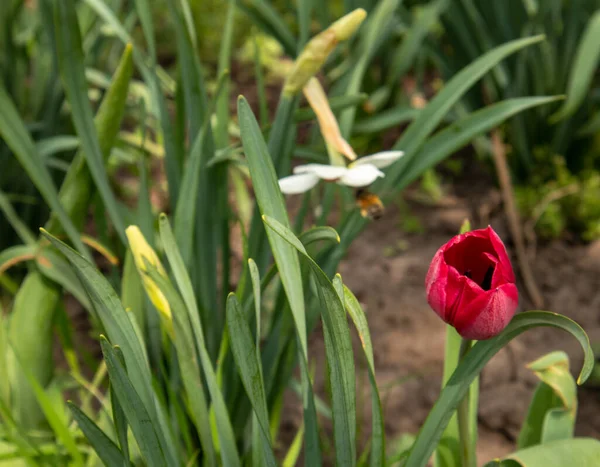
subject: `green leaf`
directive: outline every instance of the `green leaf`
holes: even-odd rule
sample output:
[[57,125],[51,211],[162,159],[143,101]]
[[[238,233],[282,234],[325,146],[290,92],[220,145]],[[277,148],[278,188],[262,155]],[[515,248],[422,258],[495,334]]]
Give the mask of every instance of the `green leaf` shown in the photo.
[[556,441],[535,446],[526,449],[520,450],[508,456],[503,461],[494,461],[489,463],[484,467],[492,467],[496,466],[505,467],[511,467],[514,465],[525,467],[562,467],[570,465],[580,467],[593,467],[597,465],[600,458],[600,441],[590,438],[575,438],[564,440]]
[[579,384],[583,383],[591,373],[594,363],[594,357],[585,331],[575,322],[559,314],[541,311],[528,311],[515,316],[502,333],[491,339],[477,342],[463,359],[441,392],[439,398],[430,412],[415,441],[404,467],[424,467],[427,463],[452,415],[463,398],[473,380],[478,376],[485,365],[496,353],[515,337],[529,329],[542,326],[550,326],[565,330],[574,336],[580,343],[584,351],[584,363],[578,379]]
[[270,3],[264,0],[244,0],[238,3],[239,7],[243,9],[253,21],[267,33],[277,39],[283,47],[288,55],[295,56],[296,52],[296,41],[286,23]]
[[[169,281],[159,273],[157,269],[146,261],[146,268],[148,276],[156,283],[168,302],[172,313],[174,333],[173,339],[181,372],[181,377],[188,397],[192,418],[199,433],[203,450],[209,465],[216,466],[216,461],[210,423],[209,413],[193,335],[193,331],[190,327],[189,314],[183,302]],[[230,424],[227,413],[223,413],[220,403],[214,401],[218,433],[223,452],[223,461],[225,465],[236,465],[237,453],[233,440],[233,431]],[[206,347],[202,339],[198,348],[203,365],[206,365]],[[210,387],[212,388],[212,379],[207,376]],[[220,396],[211,394],[214,400]]]
[[260,359],[252,339],[252,334],[235,294],[231,293],[227,300],[227,323],[229,335],[233,337],[230,341],[235,361],[245,389],[253,408],[263,434],[264,456],[267,465],[273,466],[277,465],[272,449],[269,428],[269,418]]
[[[0,86],[0,135],[28,175],[32,182],[60,221],[69,239],[79,252],[89,257],[88,251],[81,241],[79,234],[61,203],[55,186],[44,162],[37,154],[34,143],[16,109],[13,103],[7,94],[3,86]],[[0,206],[6,211],[7,201]],[[18,228],[17,232],[22,234],[23,230]]]
[[583,102],[590,89],[590,85],[594,76],[597,71],[598,62],[600,59],[600,9],[588,20],[587,25],[576,51],[575,58],[571,66],[569,74],[569,80],[566,93],[567,98],[562,107],[550,117],[550,122],[555,123],[565,118],[574,114]]
[[76,298],[85,309],[94,314],[93,308],[86,292],[81,283],[67,261],[61,256],[53,250],[46,248],[41,251],[38,256],[36,262],[39,270],[44,276],[57,283]]
[[26,431],[37,428],[43,420],[44,415],[40,410],[43,404],[37,402],[36,386],[31,381],[32,377],[41,388],[47,386],[52,379],[55,369],[52,358],[53,341],[53,323],[56,310],[60,300],[60,292],[53,287],[48,287],[42,275],[33,269],[26,277],[20,286],[14,300],[7,328],[7,337],[13,351],[6,356],[8,365],[12,390],[11,403],[13,416]]
[[357,330],[368,365],[369,382],[371,387],[372,413],[372,424],[370,464],[373,467],[385,465],[385,430],[383,418],[383,410],[375,376],[375,369],[372,344],[366,316],[360,304],[352,292],[344,285],[344,301],[346,309],[352,320]]
[[67,404],[71,412],[79,427],[99,457],[106,466],[124,466],[129,464],[121,451],[109,437],[102,431],[100,427],[83,412],[70,401]]
[[[132,58],[133,52],[131,47],[125,47],[116,70],[94,118],[94,122],[99,139],[102,143],[104,161],[108,160],[109,153],[117,139],[125,110],[130,82],[133,74],[133,62]],[[59,191],[59,199],[70,217],[78,228],[82,229],[89,213],[89,207],[93,193],[91,176],[82,150],[79,150],[66,175]],[[60,226],[53,213],[45,226],[46,230],[50,231],[57,235],[61,233]]]
[[92,112],[89,102],[87,85],[84,68],[84,60],[77,17],[73,0],[54,0],[54,18],[59,67],[64,85],[65,92],[71,107],[73,121],[90,172],[121,241],[126,245],[125,228],[114,194],[111,189],[104,163],[104,153],[108,153],[111,142],[100,142],[94,124]]
[[307,230],[301,234],[300,233],[299,239],[304,246],[308,246],[313,243],[320,241],[324,241],[336,243],[340,243],[340,238],[336,230],[331,227],[327,226],[318,226]]
[[59,402],[62,396],[57,387],[51,387],[44,389],[36,377],[31,371],[21,360],[18,352],[16,352],[17,360],[20,368],[33,390],[35,397],[55,435],[62,443],[71,457],[71,462],[76,466],[84,466],[83,457],[80,452],[73,436],[69,429],[65,414],[59,411],[64,407]]
[[148,0],[135,0],[135,5],[140,21],[145,40],[148,46],[148,50],[151,62],[154,63],[156,59],[156,47],[154,37],[154,28],[152,15],[153,11]]
[[14,209],[7,196],[0,190],[0,207],[6,219],[10,224],[18,235],[21,240],[26,244],[31,245],[35,244],[36,238],[29,228],[21,219]]
[[[486,107],[470,114],[440,131],[428,140],[416,153],[411,164],[400,174],[393,184],[395,189],[403,188],[419,177],[424,171],[440,162],[457,150],[468,143],[475,137],[493,128],[518,113],[533,107],[547,104],[562,99],[561,95],[544,97],[529,97],[510,99]],[[385,179],[392,181],[393,174],[389,174]]]
[[521,449],[555,440],[569,438],[573,436],[577,406],[576,384],[569,370],[569,363],[568,356],[563,352],[556,351],[549,354],[529,364],[528,368],[532,370],[540,380],[539,384],[535,392],[517,442],[517,447]]
[[[207,153],[205,143],[208,136],[210,118],[206,118],[195,138],[185,169],[181,187],[182,192],[186,195],[180,198],[176,206],[174,223],[177,242],[184,260],[188,265],[192,260],[192,248],[197,220],[197,203],[189,200],[198,198],[201,187],[202,175],[207,169]],[[223,73],[219,78],[215,95],[211,102],[206,115],[212,115],[218,99],[224,89],[225,82],[228,78],[228,73]]]
[[104,336],[100,336],[100,342],[103,355],[106,363],[111,385],[126,416],[136,440],[140,448],[142,456],[147,465],[155,466],[162,466],[167,464],[159,443],[156,431],[158,427],[152,421],[138,393],[111,345]]
[[[394,20],[394,13],[399,4],[399,0],[380,0],[376,5],[372,12],[371,12],[365,25],[361,27],[359,34],[359,40],[357,48],[359,52],[358,57],[350,73],[348,84],[344,91],[345,94],[351,95],[359,92],[366,72],[369,64],[375,52],[378,41],[380,35],[387,30],[390,22]],[[344,137],[349,137],[353,126],[356,113],[356,107],[350,107],[342,112],[339,118],[339,123],[341,132]]]
[[392,166],[386,179],[388,188],[396,180],[405,169],[408,164],[417,159],[416,154],[429,135],[439,124],[449,111],[462,97],[469,88],[503,59],[523,48],[539,42],[544,39],[544,36],[535,36],[512,41],[495,48],[485,54],[464,68],[449,81],[444,87],[428,104],[425,108],[420,111],[418,116],[404,132],[393,148],[403,150],[406,154],[400,161]]
[[420,111],[411,107],[405,106],[396,106],[396,107],[379,112],[372,116],[359,121],[354,125],[353,130],[356,133],[365,133],[369,134],[374,133],[378,133],[385,130],[399,125],[405,122],[414,120],[418,115]]
[[36,142],[36,151],[42,159],[46,159],[51,156],[59,153],[71,151],[79,147],[79,140],[76,136],[63,135],[55,136],[40,140]]
[[[224,464],[236,466],[240,464],[230,419],[225,402],[218,383],[216,374],[207,350],[194,290],[183,260],[176,244],[175,239],[166,215],[162,214],[159,217],[159,223],[161,238],[178,287],[181,293],[185,307],[177,306],[176,311],[180,309],[187,311],[187,320],[191,325],[191,330],[195,339],[195,344],[199,354],[202,367],[214,408],[220,445]],[[168,283],[155,275],[159,285],[167,297],[168,301],[176,304],[180,300],[177,294],[172,292],[172,287],[168,287]],[[183,317],[179,318],[182,323],[186,322]]]
[[[59,240],[41,228],[42,235],[50,241],[68,260],[74,268],[79,279],[83,284],[108,336],[114,344],[119,345],[123,352],[126,364],[127,372],[132,384],[137,390],[146,410],[151,416],[153,426],[158,427],[159,422],[147,356],[141,341],[119,298],[103,275],[88,261]],[[171,459],[175,459],[174,444],[169,438],[168,433],[164,431],[159,435],[162,451]]]
[[[241,95],[238,101],[238,116],[242,140],[257,200],[261,214],[271,217],[289,229],[290,226],[283,197],[279,187],[272,161],[258,125],[250,107],[245,99]],[[292,313],[300,342],[301,350],[306,359],[307,354],[306,325],[302,277],[297,253],[291,245],[268,229],[267,234]]]
[[[118,440],[121,447],[123,456],[126,464],[129,464],[129,460],[128,427],[127,418],[112,384],[110,386],[111,405],[114,425]],[[119,347],[114,347],[115,353],[122,366],[126,369],[123,353]]]
[[334,434],[336,450],[336,462],[340,465],[356,465],[356,447],[355,442],[356,416],[355,371],[351,341],[344,306],[334,286],[325,274],[308,254],[300,241],[291,230],[271,217],[263,215],[263,219],[269,230],[287,242],[297,250],[310,267],[318,285],[317,289],[322,303],[321,314],[323,323],[327,358],[332,395]]

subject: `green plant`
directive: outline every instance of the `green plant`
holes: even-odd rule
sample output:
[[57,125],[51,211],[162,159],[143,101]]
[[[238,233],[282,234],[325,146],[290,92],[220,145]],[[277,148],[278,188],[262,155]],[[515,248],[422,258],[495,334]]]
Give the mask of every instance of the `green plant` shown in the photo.
[[[525,216],[534,219],[542,236],[556,237],[567,227],[589,240],[597,237],[598,212],[592,214],[587,199],[596,194],[593,181],[598,170],[598,132],[600,128],[598,92],[600,85],[597,73],[600,45],[600,3],[595,0],[586,0],[577,2],[508,0],[503,2],[491,2],[476,0],[462,0],[455,2],[447,2],[440,17],[442,32],[429,42],[428,53],[444,77],[448,79],[478,56],[505,42],[534,34],[543,34],[546,38],[535,46],[528,48],[494,68],[482,81],[481,86],[472,90],[462,98],[456,112],[460,114],[500,100],[521,95],[566,95],[565,101],[529,109],[510,119],[504,129],[510,148],[509,154],[513,178],[522,191],[521,207]],[[554,169],[556,157],[561,169],[580,189],[552,202],[541,218],[535,210],[546,203],[548,193],[564,188]],[[487,150],[482,142],[475,147],[482,153]],[[581,207],[573,211],[573,204]]]
[[[0,271],[14,283],[9,267],[26,260],[29,270],[0,332],[0,361],[12,370],[0,387],[1,459],[18,460],[31,465],[135,464],[152,465],[274,465],[284,393],[290,385],[297,387],[304,417],[295,439],[285,454],[285,463],[294,465],[302,447],[306,465],[320,465],[324,459],[322,418],[331,418],[333,433],[332,454],[340,465],[385,465],[384,416],[376,382],[372,348],[366,318],[356,298],[335,273],[339,259],[366,222],[349,202],[342,203],[340,234],[324,224],[337,196],[351,201],[349,189],[329,184],[322,195],[309,193],[296,218],[290,219],[277,179],[289,174],[293,153],[308,150],[296,145],[297,121],[313,117],[311,110],[299,108],[299,94],[313,74],[339,66],[346,70],[334,83],[349,95],[330,99],[340,114],[343,136],[348,138],[355,123],[351,110],[361,101],[360,90],[389,11],[396,13],[396,2],[382,2],[354,39],[353,33],[365,16],[360,10],[349,13],[310,42],[310,2],[298,2],[298,39],[267,1],[252,2],[253,19],[280,40],[287,53],[298,57],[282,88],[272,126],[265,112],[262,67],[256,69],[262,113],[257,120],[243,96],[237,101],[237,123],[229,113],[231,48],[237,2],[229,1],[219,56],[215,92],[207,91],[187,2],[167,1],[175,26],[177,57],[173,78],[159,66],[150,2],[138,0],[121,22],[118,7],[95,0],[83,0],[81,13],[73,0],[40,0],[42,6],[52,13],[58,69],[80,148],[58,192],[8,93],[0,106],[0,133],[52,210],[52,217],[38,241],[5,201],[0,206],[24,242],[1,252]],[[536,36],[499,46],[460,72],[418,115],[395,145],[406,152],[375,189],[389,198],[462,145],[523,109],[552,102],[555,97],[517,97],[475,112],[436,132],[451,108],[476,81],[509,55],[540,40]],[[591,369],[591,354],[584,331],[567,318],[544,312],[521,313],[497,338],[477,343],[459,364],[451,364],[457,350],[448,345],[448,383],[410,452],[407,465],[425,465],[455,409],[487,360],[515,336],[534,326],[553,326],[567,330],[580,341],[586,356],[580,379],[585,380]],[[116,36],[110,46],[123,57],[94,121],[85,71],[80,16],[91,14]],[[67,290],[88,310],[104,359],[91,362],[92,379],[82,369],[61,295]],[[371,386],[372,437],[364,447],[357,438],[354,358],[346,312],[359,332]],[[325,402],[315,397],[307,337],[319,322],[323,326],[330,395]],[[150,199],[150,165],[157,152],[165,168],[169,215],[154,213]],[[125,205],[116,194],[117,179],[109,158],[123,171],[134,171],[140,183],[137,204]],[[51,320],[59,330],[69,372],[59,372],[41,359],[52,351]],[[232,278],[231,230],[234,223],[243,234],[243,263],[239,276]],[[95,261],[86,244],[123,263],[123,269]],[[303,229],[312,201],[324,208],[314,228]],[[96,240],[80,236],[88,212],[93,211]],[[315,131],[309,153],[321,160],[327,159]],[[146,50],[134,43],[129,30],[139,24]],[[358,40],[356,49],[337,44],[341,40]],[[256,199],[250,197],[245,183],[249,177]],[[26,315],[32,305],[40,311],[37,316]],[[236,200],[230,204],[230,180]],[[67,392],[73,401],[66,406],[63,397]],[[121,127],[123,112],[130,121]]]

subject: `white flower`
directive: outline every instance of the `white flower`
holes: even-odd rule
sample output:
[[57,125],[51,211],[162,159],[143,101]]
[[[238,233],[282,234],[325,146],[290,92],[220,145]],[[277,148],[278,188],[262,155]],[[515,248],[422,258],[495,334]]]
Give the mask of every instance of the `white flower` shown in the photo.
[[370,185],[379,177],[384,177],[384,173],[379,169],[389,166],[404,154],[402,151],[384,151],[368,156],[360,158],[350,164],[346,167],[342,166],[335,166],[323,164],[308,164],[295,167],[293,171],[295,174],[278,180],[281,191],[285,194],[297,194],[305,192],[314,187],[320,179],[341,184],[352,187],[362,187]]

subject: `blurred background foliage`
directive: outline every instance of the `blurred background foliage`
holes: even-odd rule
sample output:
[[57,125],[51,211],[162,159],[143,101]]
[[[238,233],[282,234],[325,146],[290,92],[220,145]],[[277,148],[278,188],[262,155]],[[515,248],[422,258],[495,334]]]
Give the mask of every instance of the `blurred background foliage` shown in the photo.
[[[8,428],[1,432],[3,455],[27,458],[29,464],[57,464],[68,458],[78,465],[85,454],[90,465],[101,463],[73,426],[88,427],[87,440],[104,440],[95,429],[108,433],[110,454],[128,453],[127,425],[122,408],[128,388],[121,361],[139,364],[140,396],[166,455],[192,464],[201,446],[207,460],[225,439],[247,460],[260,451],[261,439],[238,359],[230,347],[226,321],[243,309],[257,355],[272,445],[277,447],[285,391],[291,386],[304,404],[303,422],[285,456],[294,465],[303,436],[328,455],[355,451],[351,422],[345,427],[346,451],[316,429],[316,411],[327,420],[346,411],[333,380],[327,400],[312,399],[311,360],[306,358],[306,337],[321,319],[323,297],[343,291],[341,278],[332,278],[343,255],[368,222],[358,214],[352,190],[330,183],[302,196],[289,219],[274,178],[289,174],[293,161],[328,163],[329,159],[313,113],[298,93],[281,92],[286,71],[310,39],[344,14],[362,6],[370,14],[356,34],[335,48],[318,72],[344,135],[361,156],[392,147],[407,152],[372,189],[387,202],[398,201],[401,191],[415,181],[435,203],[445,195],[435,166],[465,147],[491,168],[488,131],[499,128],[508,147],[516,197],[529,231],[549,239],[569,234],[588,242],[600,236],[600,177],[599,172],[600,86],[597,68],[600,41],[598,0],[510,0],[499,2],[480,0],[343,0],[329,2],[186,0],[5,0],[0,7],[0,210],[0,263],[3,313],[0,328],[0,354],[11,376],[0,384],[0,414]],[[143,285],[151,273],[174,309],[199,320],[186,340],[173,339],[173,325],[145,294]],[[102,339],[103,360],[79,347],[69,313],[78,308],[62,299],[66,290],[89,315],[94,340],[103,331],[119,351]],[[149,245],[167,266],[167,274],[135,263],[122,226],[136,223]],[[363,458],[381,456],[384,446],[380,419],[373,415],[373,441],[361,447]],[[298,264],[291,276],[279,254],[305,248],[318,263]],[[55,239],[37,237],[41,225],[100,267],[101,275]],[[218,405],[219,423],[199,416],[205,395]],[[284,227],[300,237],[293,247],[276,242],[273,230]],[[54,330],[58,333],[66,369],[53,366]],[[237,118],[236,95],[245,94],[256,114],[242,101],[246,119]],[[306,300],[306,329],[298,329],[298,314]],[[233,247],[243,259],[239,272],[231,264]],[[79,402],[70,412],[62,399],[67,393]],[[250,176],[265,181],[252,197]],[[132,457],[153,460],[131,443]],[[459,173],[465,164],[445,162],[450,172]],[[328,365],[338,364],[337,355],[328,347]],[[267,232],[261,213],[276,219]],[[378,415],[378,393],[373,389],[373,413]],[[348,328],[341,326],[341,342],[348,344]],[[144,448],[145,435],[135,432],[136,441]],[[338,437],[340,416],[332,421]],[[327,228],[334,219],[339,235]],[[133,410],[126,419],[144,418]],[[352,393],[342,401],[351,405]]]

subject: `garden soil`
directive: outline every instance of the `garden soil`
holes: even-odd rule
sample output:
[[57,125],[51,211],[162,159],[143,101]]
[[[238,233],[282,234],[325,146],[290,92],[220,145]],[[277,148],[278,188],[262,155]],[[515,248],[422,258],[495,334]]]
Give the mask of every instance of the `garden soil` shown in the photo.
[[[498,193],[487,186],[478,187],[468,184],[456,187],[456,193],[447,193],[442,203],[407,202],[403,202],[402,214],[396,206],[388,207],[382,219],[372,222],[353,244],[339,268],[342,278],[363,305],[368,319],[373,344],[377,379],[383,402],[388,451],[406,434],[417,432],[439,394],[443,367],[445,325],[429,307],[426,301],[424,282],[429,263],[437,249],[458,231],[464,218],[473,219],[473,229],[492,225],[506,242],[509,252],[513,252]],[[538,328],[526,332],[515,339],[489,362],[481,376],[478,455],[479,465],[512,451],[534,390],[538,381],[525,365],[550,351],[563,350],[570,356],[572,373],[577,375],[582,363],[582,351],[576,340],[565,332],[548,328]],[[600,242],[583,245],[562,240],[538,247],[530,262],[543,295],[546,309],[566,315],[584,327],[593,342],[600,342]],[[580,389],[576,435],[600,438],[600,387]],[[370,431],[370,407],[369,384],[364,360],[357,361],[357,372],[359,432],[367,439]],[[315,389],[323,396],[326,392],[323,336],[320,329],[310,337],[310,354],[317,359]],[[283,445],[293,437],[302,418],[297,395],[288,395]],[[402,228],[407,211],[418,220],[423,232],[416,234],[406,233]],[[519,311],[533,309],[521,281]],[[361,355],[359,338],[354,334],[355,355]]]

